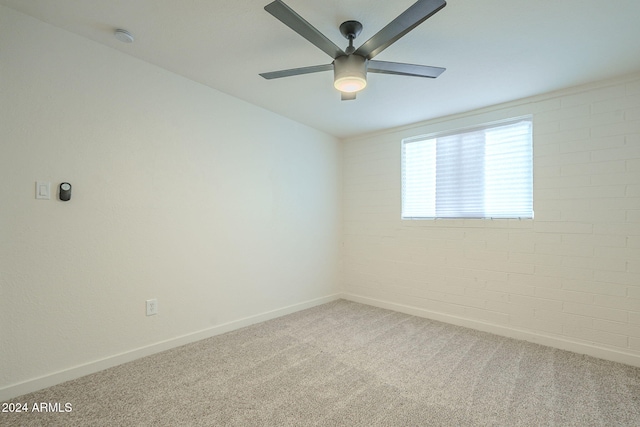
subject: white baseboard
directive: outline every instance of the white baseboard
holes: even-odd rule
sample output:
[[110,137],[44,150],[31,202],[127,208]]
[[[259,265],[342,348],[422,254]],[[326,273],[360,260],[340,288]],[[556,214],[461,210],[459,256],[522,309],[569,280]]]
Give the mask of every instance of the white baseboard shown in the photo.
[[640,356],[595,345],[528,331],[455,316],[406,305],[371,298],[349,293],[341,293],[340,298],[347,300],[417,316],[482,331],[556,348],[634,366],[640,368]]
[[289,314],[339,299],[341,294],[335,294],[251,316],[181,336],[94,361],[68,369],[5,387],[0,389],[0,401],[5,401],[16,397],[71,380],[150,355],[173,348],[245,327],[268,320],[274,319]]

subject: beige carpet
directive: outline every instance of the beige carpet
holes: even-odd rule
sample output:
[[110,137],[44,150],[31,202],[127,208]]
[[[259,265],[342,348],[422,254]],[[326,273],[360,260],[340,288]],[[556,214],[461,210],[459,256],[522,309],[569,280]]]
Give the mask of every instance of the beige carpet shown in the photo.
[[72,403],[72,412],[63,413],[0,414],[0,425],[93,426],[176,426],[180,425],[223,426],[640,426],[640,369],[351,302],[341,300],[151,356],[12,400],[31,404],[41,402]]

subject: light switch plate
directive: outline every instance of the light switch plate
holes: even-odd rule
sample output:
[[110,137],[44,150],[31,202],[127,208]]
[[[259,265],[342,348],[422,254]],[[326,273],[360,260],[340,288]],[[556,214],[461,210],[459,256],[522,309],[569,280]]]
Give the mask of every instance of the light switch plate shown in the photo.
[[51,183],[49,182],[40,181],[36,181],[36,199],[46,199],[46,200],[50,199],[51,191]]

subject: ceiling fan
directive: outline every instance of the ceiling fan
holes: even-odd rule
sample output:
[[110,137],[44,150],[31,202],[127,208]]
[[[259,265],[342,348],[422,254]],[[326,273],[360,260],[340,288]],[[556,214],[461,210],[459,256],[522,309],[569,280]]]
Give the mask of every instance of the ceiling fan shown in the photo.
[[437,78],[446,68],[373,60],[374,57],[417,26],[446,6],[446,0],[419,0],[358,48],[353,47],[353,42],[363,29],[361,22],[352,20],[344,22],[339,27],[340,33],[349,40],[349,45],[344,51],[336,45],[281,0],[276,0],[264,7],[265,10],[334,59],[331,64],[313,66],[263,73],[259,74],[266,79],[273,79],[317,72],[334,70],[334,87],[341,92],[341,100],[352,100],[356,98],[356,93],[364,88],[367,83],[366,78],[367,72],[408,76]]

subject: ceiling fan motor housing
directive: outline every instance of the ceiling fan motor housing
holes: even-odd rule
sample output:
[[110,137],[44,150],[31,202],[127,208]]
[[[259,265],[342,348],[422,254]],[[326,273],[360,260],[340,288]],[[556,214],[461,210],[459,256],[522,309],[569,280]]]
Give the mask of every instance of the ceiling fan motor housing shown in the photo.
[[367,81],[366,77],[367,71],[368,60],[360,55],[352,54],[348,55],[340,56],[334,60],[334,87],[341,92],[351,93],[360,91],[366,87]]

